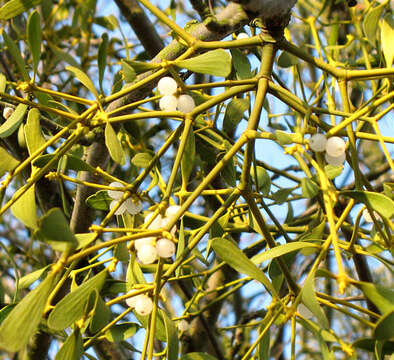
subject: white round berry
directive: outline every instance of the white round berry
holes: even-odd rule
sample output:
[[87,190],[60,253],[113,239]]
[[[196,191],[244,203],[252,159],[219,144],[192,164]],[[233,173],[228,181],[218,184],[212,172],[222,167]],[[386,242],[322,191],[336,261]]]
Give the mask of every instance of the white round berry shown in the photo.
[[325,148],[328,155],[334,157],[338,157],[345,153],[346,148],[346,144],[344,140],[342,138],[334,136],[329,138],[326,143],[326,147]]
[[[148,229],[152,230],[156,230],[162,228],[163,226],[163,219],[161,215],[159,214],[157,214],[155,218],[153,220],[148,227]],[[147,215],[144,220],[144,223],[148,223],[151,219],[154,213],[151,213]]]
[[[123,194],[123,192],[121,191],[112,190],[108,190],[107,192],[109,196],[113,199],[118,200],[122,198]],[[118,182],[113,182],[109,184],[110,187],[119,188],[125,188],[123,187],[125,186]]]
[[[127,210],[126,207],[126,202],[123,202],[118,208],[115,212],[114,214],[117,215],[121,215]],[[112,210],[119,201],[117,200],[113,200],[110,204],[110,210]]]
[[177,108],[180,112],[184,113],[188,113],[192,111],[195,107],[195,103],[193,99],[190,95],[182,94],[184,95],[180,95],[178,99]]
[[335,157],[331,156],[326,153],[325,156],[325,160],[326,158],[327,163],[333,166],[338,166],[343,165],[344,162],[346,158],[346,154],[344,153],[341,155],[337,157]]
[[125,201],[127,211],[132,215],[135,215],[139,213],[142,209],[142,205],[140,201],[136,200],[134,202],[134,200],[130,198]]
[[[367,209],[366,208],[363,212],[363,217],[365,221],[369,223],[373,223],[373,219],[371,215]],[[374,210],[373,214],[375,217],[375,219],[381,221],[381,219],[380,215],[376,212]]]
[[176,248],[175,244],[171,240],[164,238],[160,239],[156,242],[156,248],[158,256],[162,257],[163,258],[167,258],[172,257],[175,253]]
[[324,134],[315,134],[310,138],[309,143],[309,145],[312,151],[313,150],[315,152],[323,152],[325,149],[327,140]]
[[157,258],[157,251],[155,247],[153,245],[149,244],[144,244],[137,252],[137,256],[141,263],[146,264],[152,264]]
[[177,326],[179,330],[179,331],[183,331],[184,332],[188,330],[189,328],[189,323],[184,319],[182,319],[182,320],[178,322]]
[[159,104],[159,106],[162,111],[176,111],[178,102],[178,99],[173,95],[165,95],[160,99]]
[[6,120],[7,119],[13,114],[14,110],[13,108],[9,107],[5,107],[3,111],[3,116]]
[[304,304],[300,303],[297,308],[297,312],[302,316],[307,319],[309,319],[313,317],[313,314]]
[[238,34],[236,38],[238,40],[246,39],[250,37],[249,36],[247,33],[243,32],[242,32]]
[[142,316],[149,315],[152,311],[153,307],[153,303],[151,299],[146,295],[140,295],[136,301],[135,300],[135,305],[134,310],[135,308],[136,313]]
[[158,83],[158,91],[163,95],[172,95],[176,92],[177,88],[177,84],[175,80],[173,78],[169,77],[164,77],[160,79]]
[[147,237],[145,238],[138,239],[134,241],[134,247],[138,252],[143,246],[148,245],[152,245],[152,247],[155,240],[155,237]]
[[[133,296],[126,299],[125,301],[128,306],[132,308],[136,307],[135,306],[136,301],[141,294],[139,295]],[[132,294],[136,292],[136,290],[132,290],[126,295],[128,295]]]
[[179,210],[182,207],[178,205],[172,205],[167,208],[165,213],[166,217],[172,218]]

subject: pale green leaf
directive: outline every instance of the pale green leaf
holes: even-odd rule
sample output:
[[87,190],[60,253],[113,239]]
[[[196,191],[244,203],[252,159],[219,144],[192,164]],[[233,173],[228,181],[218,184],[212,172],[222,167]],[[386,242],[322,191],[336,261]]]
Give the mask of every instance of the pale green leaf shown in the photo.
[[276,292],[269,280],[263,272],[241,251],[234,242],[225,238],[216,238],[212,240],[211,245],[214,250],[219,257],[230,266],[239,272],[249,276],[259,281],[274,295]]
[[283,68],[287,68],[298,64],[299,61],[298,58],[291,54],[286,51],[283,51],[279,56],[277,62],[278,66],[282,67]]
[[134,61],[132,60],[126,59],[121,60],[126,63],[131,67],[132,67],[137,75],[142,73],[156,69],[159,67],[160,67],[160,65],[147,62]]
[[288,243],[283,245],[279,245],[254,256],[251,259],[252,262],[257,265],[269,260],[279,257],[288,253],[300,250],[307,248],[313,248],[318,250],[319,246],[315,244],[307,242],[301,242],[297,241],[297,242]]
[[15,352],[20,350],[28,343],[30,339],[36,332],[42,317],[45,306],[49,295],[52,289],[52,285],[54,277],[51,273],[46,279],[33,290],[26,295],[12,310],[1,324],[0,327],[0,348],[10,352]]
[[24,127],[24,130],[26,142],[29,153],[31,155],[37,150],[44,145],[46,141],[42,134],[40,124],[40,113],[38,109],[34,108],[29,110],[28,114],[27,121]]
[[63,330],[82,317],[84,313],[86,304],[89,300],[90,294],[94,291],[100,292],[107,276],[107,270],[105,269],[69,293],[61,300],[57,304],[48,317],[48,326],[55,330]]
[[93,333],[95,333],[102,329],[104,326],[108,324],[111,319],[111,312],[109,308],[104,301],[101,296],[98,296],[96,306],[94,310],[94,314],[90,322],[89,326],[89,330]]
[[248,57],[240,50],[238,49],[230,49],[232,57],[232,63],[236,73],[237,77],[237,79],[242,80],[251,78],[253,75]]
[[251,175],[253,180],[256,184],[257,190],[261,192],[265,197],[269,194],[271,186],[271,180],[267,170],[260,166],[252,166],[250,170]]
[[312,180],[308,178],[302,178],[301,181],[302,196],[306,198],[313,198],[318,194],[319,190],[319,186]]
[[38,230],[37,213],[35,195],[35,186],[33,185],[11,206],[11,210],[13,215],[17,218],[27,227],[33,230]]
[[75,238],[77,239],[78,245],[76,249],[77,250],[83,248],[88,245],[97,238],[95,233],[78,233],[80,234],[75,234]]
[[121,62],[123,77],[124,75],[124,80],[126,83],[130,83],[134,81],[135,80],[137,75],[136,72],[133,67],[129,65],[126,61],[122,60]]
[[125,155],[122,146],[118,137],[110,122],[107,122],[105,129],[105,143],[110,155],[113,160],[121,165],[125,164]]
[[146,153],[138,153],[131,159],[132,164],[138,167],[144,168],[148,167],[148,166],[152,159],[152,155],[150,153],[144,152]]
[[383,314],[385,314],[394,310],[394,290],[390,289],[378,284],[374,284],[367,282],[359,282],[355,284],[364,294],[370,301],[374,303]]
[[381,45],[384,56],[385,57],[386,67],[391,68],[394,61],[394,48],[393,44],[394,34],[394,20],[392,14],[388,13],[381,22]]
[[187,134],[187,138],[184,152],[182,157],[181,164],[181,171],[182,179],[183,183],[187,184],[190,176],[194,167],[195,159],[195,153],[196,149],[195,142],[195,138],[192,126]]
[[383,3],[371,9],[370,9],[365,17],[362,25],[363,27],[364,32],[368,40],[374,47],[376,46],[376,42],[378,31],[378,23],[383,10],[386,5],[387,4]]
[[175,326],[173,321],[166,315],[164,311],[161,311],[164,320],[167,338],[167,360],[178,360],[179,345],[178,342],[178,334],[176,326]]
[[83,352],[83,343],[79,328],[76,328],[71,335],[67,337],[66,341],[65,341],[56,355],[54,360],[69,360],[73,359],[77,360],[81,359]]
[[41,51],[42,34],[41,27],[41,18],[39,13],[35,9],[30,15],[28,19],[27,26],[27,36],[28,42],[32,56],[33,60],[33,68],[34,74],[36,74],[39,61],[40,61]]
[[394,338],[394,308],[393,310],[384,315],[377,323],[373,334],[374,338],[378,339],[379,340],[389,340],[393,338]]
[[245,111],[249,109],[249,100],[242,98],[235,98],[227,105],[223,121],[223,130],[229,133],[233,133],[236,129],[239,123],[242,119]]
[[19,127],[24,118],[24,116],[27,110],[28,106],[24,104],[19,104],[16,108],[12,114],[0,127],[0,138],[4,138],[9,136],[16,131]]
[[12,18],[20,14],[41,3],[43,1],[41,0],[11,0],[7,2],[0,8],[0,20],[7,20]]
[[99,97],[99,95],[93,83],[89,77],[80,69],[76,67],[69,65],[70,66],[66,66],[66,69],[74,74],[77,79],[97,98]]
[[109,211],[110,207],[110,203],[111,203],[113,199],[109,196],[107,190],[101,190],[94,194],[89,197],[86,201],[87,204],[91,207],[97,210]]
[[18,287],[19,289],[23,289],[28,287],[36,281],[40,279],[46,272],[47,270],[51,265],[48,265],[44,267],[30,273],[26,275],[19,279]]
[[126,340],[135,334],[140,328],[139,324],[131,322],[126,322],[124,323],[116,324],[106,331],[104,335],[106,339],[112,342],[120,342]]
[[352,198],[371,207],[374,210],[385,217],[390,218],[394,215],[394,203],[391,199],[384,195],[380,193],[371,192],[367,191],[342,191],[341,194]]
[[2,147],[0,147],[0,177],[4,175],[7,171],[11,171],[16,167],[18,166],[19,162]]
[[[66,155],[67,159],[66,169],[70,170],[79,171],[89,171],[94,173],[95,172],[95,168],[91,166],[84,161],[80,158],[73,155]],[[40,168],[44,167],[47,163],[53,159],[56,155],[52,154],[47,154],[39,156],[34,162],[33,160],[33,165]],[[60,159],[58,159],[52,163],[51,169],[57,169],[59,162]]]
[[230,74],[231,70],[231,57],[228,52],[222,49],[217,49],[202,54],[189,59],[178,61],[174,64],[178,67],[187,69],[194,72],[200,73],[207,74],[220,77],[226,77]]
[[6,76],[2,73],[0,73],[0,92],[3,93],[4,93],[6,89],[7,81]]

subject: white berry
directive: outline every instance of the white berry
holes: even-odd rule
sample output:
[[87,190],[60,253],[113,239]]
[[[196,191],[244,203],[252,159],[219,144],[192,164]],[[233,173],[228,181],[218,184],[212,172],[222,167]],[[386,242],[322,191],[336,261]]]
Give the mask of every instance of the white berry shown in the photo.
[[6,120],[7,119],[13,114],[14,110],[13,108],[9,107],[5,107],[3,111],[3,116]]
[[[148,229],[152,230],[156,230],[162,228],[163,226],[163,219],[161,215],[159,214],[157,214],[155,218],[153,220],[148,227]],[[153,217],[154,213],[149,213],[145,218],[144,223],[148,223],[151,219]]]
[[180,95],[178,99],[177,108],[180,112],[184,113],[188,113],[192,111],[195,107],[195,103],[193,99],[190,95],[182,94],[184,95]]
[[326,143],[326,147],[325,148],[328,155],[334,157],[338,157],[345,153],[346,148],[346,144],[344,140],[342,138],[334,136],[329,138]]
[[172,95],[176,92],[177,88],[177,84],[175,80],[173,78],[169,77],[164,77],[160,79],[158,83],[158,91],[163,95]]
[[177,326],[179,330],[179,331],[183,331],[184,332],[188,330],[189,328],[189,324],[186,320],[182,319],[183,320],[179,321]]
[[[121,215],[127,210],[126,206],[126,202],[123,202],[118,208],[115,212],[115,215]],[[112,210],[119,201],[117,200],[113,200],[110,204],[110,210]]]
[[138,239],[134,241],[134,247],[138,252],[143,246],[148,245],[153,245],[155,238],[156,237],[148,237],[144,238]]
[[125,201],[127,211],[132,215],[135,215],[139,213],[142,209],[142,205],[140,201],[136,200],[134,202],[134,200],[130,198]]
[[176,111],[178,102],[178,99],[173,95],[165,95],[160,99],[159,104],[159,106],[162,111]]
[[[371,215],[367,209],[366,208],[363,212],[363,217],[365,221],[369,223],[373,223],[373,219]],[[374,210],[373,215],[374,215],[376,220],[380,220],[381,222],[381,218],[380,215],[376,212]]]
[[167,258],[172,257],[175,253],[176,248],[175,244],[171,240],[164,238],[160,239],[156,242],[156,248],[158,256],[162,257],[163,258]]
[[142,264],[152,264],[157,258],[157,251],[156,249],[153,245],[149,244],[144,244],[137,252],[137,256],[139,260],[140,260]]
[[[126,303],[129,307],[134,308],[135,306],[136,301],[141,294],[139,295],[133,296],[126,299],[125,301]],[[129,295],[135,293],[135,290],[131,290],[127,295]]]
[[[123,194],[123,192],[121,191],[112,190],[108,190],[107,192],[110,197],[115,200],[118,200],[122,198]],[[119,188],[125,188],[123,187],[125,186],[118,182],[113,182],[109,184],[110,187]]]
[[170,217],[171,218],[178,212],[181,207],[178,205],[172,205],[167,208],[165,213],[166,217]]
[[325,158],[327,162],[327,163],[333,166],[338,166],[343,165],[344,162],[346,158],[346,154],[344,153],[339,156],[336,157],[328,155],[328,153],[325,154]]
[[247,33],[243,32],[242,32],[238,34],[236,38],[238,40],[246,39],[250,37],[249,36]]
[[309,145],[312,151],[313,150],[315,152],[322,152],[325,150],[327,141],[325,135],[321,134],[315,134],[310,138],[309,143]]
[[152,311],[153,307],[153,303],[151,299],[146,295],[140,295],[135,302],[135,304],[134,308],[137,314],[141,315],[142,316],[149,315]]

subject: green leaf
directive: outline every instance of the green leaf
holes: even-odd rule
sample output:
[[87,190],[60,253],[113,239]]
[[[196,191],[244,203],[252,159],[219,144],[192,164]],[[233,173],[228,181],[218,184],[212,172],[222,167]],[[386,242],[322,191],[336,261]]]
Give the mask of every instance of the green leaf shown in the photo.
[[7,152],[4,148],[0,146],[0,177],[4,175],[7,171],[11,171],[15,168],[17,167],[20,162]]
[[57,304],[48,317],[48,325],[51,329],[58,330],[63,330],[82,317],[84,313],[86,304],[89,300],[90,295],[93,291],[97,291],[99,293],[104,283],[107,276],[107,270],[105,269],[69,293],[61,300]]
[[301,180],[302,196],[306,198],[313,198],[318,194],[319,190],[319,186],[312,180],[308,178],[302,178]]
[[175,326],[173,321],[166,315],[164,311],[161,311],[164,320],[166,332],[167,340],[167,360],[178,360],[179,345],[178,342],[178,334],[176,326]]
[[137,153],[131,160],[132,164],[136,166],[142,168],[147,168],[152,159],[152,155],[149,153],[145,152],[143,153]]
[[76,360],[81,359],[83,352],[83,343],[79,328],[76,328],[70,336],[66,340],[63,344],[58,352],[55,357],[55,360],[67,360],[74,359]]
[[96,239],[96,234],[94,233],[78,233],[80,234],[75,234],[76,240],[77,238],[78,245],[76,249],[77,250],[82,248],[86,246]]
[[277,62],[278,66],[282,67],[283,68],[287,68],[298,64],[299,61],[298,58],[291,54],[285,51],[283,51],[279,56]]
[[283,245],[279,245],[254,256],[251,259],[252,262],[257,265],[269,260],[273,259],[292,252],[307,248],[314,248],[318,250],[319,246],[315,244],[307,242],[301,242],[297,241],[297,242],[288,243]]
[[373,192],[365,191],[342,191],[341,194],[355,199],[356,200],[369,206],[374,210],[385,217],[390,218],[394,215],[394,203],[391,199],[386,196],[382,194]]
[[140,325],[136,323],[130,322],[125,322],[120,324],[116,324],[106,331],[104,335],[106,339],[112,342],[120,342],[126,340],[132,336],[140,329]]
[[105,143],[110,155],[113,160],[121,165],[124,165],[125,161],[125,155],[121,144],[119,139],[110,122],[107,122],[105,129]]
[[240,121],[242,120],[244,112],[249,109],[249,100],[241,98],[235,98],[227,105],[223,121],[223,130],[228,133],[233,133],[236,129]]
[[135,284],[145,284],[146,282],[143,273],[139,264],[136,259],[136,255],[135,252],[132,252],[126,275],[126,285],[127,291],[130,291]]
[[[166,332],[163,316],[163,312],[160,308],[159,310],[156,318],[155,337],[156,339],[163,342],[167,341],[167,337]],[[147,329],[150,323],[150,316],[142,316],[134,312],[134,313],[136,317],[145,329]]]
[[9,136],[16,131],[19,127],[24,118],[24,116],[27,110],[28,106],[24,104],[19,104],[16,108],[12,114],[0,127],[0,138],[4,138]]
[[276,192],[272,194],[273,198],[276,202],[280,204],[286,201],[288,197],[291,193],[294,190],[290,188],[288,189],[281,189]]
[[111,312],[102,297],[98,296],[97,301],[96,308],[95,306],[94,314],[91,320],[89,325],[89,329],[93,334],[97,332],[103,328],[111,319]]
[[206,353],[198,352],[194,352],[192,353],[188,353],[184,355],[179,359],[181,360],[217,360],[217,358],[213,356]]
[[37,150],[44,145],[46,141],[42,134],[40,124],[40,113],[38,109],[34,108],[29,110],[26,124],[25,123],[24,129],[25,137],[29,154],[30,156]]
[[[3,38],[8,50],[14,59],[21,75],[22,75],[24,81],[28,82],[30,79],[27,71],[25,62],[20,53],[19,49],[13,40],[9,37],[5,31],[3,31]],[[1,13],[1,8],[0,11]]]
[[180,68],[184,68],[194,72],[199,73],[207,74],[220,77],[226,77],[230,74],[231,70],[231,57],[228,52],[222,49],[218,49],[216,50],[212,50],[192,58],[185,60],[178,61],[174,64]]
[[381,46],[384,56],[386,64],[386,67],[391,68],[394,61],[394,48],[392,43],[394,36],[394,20],[392,14],[388,13],[381,22]]
[[[73,155],[66,155],[67,159],[66,169],[69,170],[79,171],[83,171],[96,172],[95,168],[91,166],[81,159]],[[40,168],[44,167],[48,163],[57,155],[51,154],[40,155],[34,162],[33,160],[33,165]],[[58,159],[52,163],[51,168],[56,170],[60,159]]]
[[0,73],[0,92],[3,93],[4,93],[6,89],[7,81],[6,76],[2,73]]
[[363,22],[362,26],[365,34],[368,40],[372,45],[372,46],[376,47],[376,42],[378,31],[378,24],[381,14],[384,9],[386,5],[386,3],[382,3],[382,4],[370,9],[364,19]]
[[4,5],[0,8],[0,20],[7,20],[12,18],[20,14],[41,3],[43,1],[41,0],[10,0]]
[[160,65],[156,64],[148,63],[150,62],[145,62],[135,61],[127,59],[123,59],[122,61],[123,61],[133,68],[136,74],[138,75],[142,73],[156,69],[160,67]]
[[232,57],[232,63],[236,73],[237,77],[237,79],[241,80],[246,79],[253,77],[249,60],[247,56],[241,51],[238,49],[230,49],[230,50]]
[[305,282],[303,287],[301,291],[302,301],[305,306],[314,314],[318,321],[319,325],[325,329],[329,329],[329,323],[327,319],[318,302],[315,294],[314,283],[315,273],[310,274]]
[[30,50],[32,54],[33,64],[33,69],[35,75],[37,73],[37,69],[41,54],[42,33],[41,26],[41,18],[39,13],[35,9],[30,15],[28,19],[27,26],[27,37]]
[[[260,166],[256,166],[256,167],[252,166],[250,171],[251,173],[252,179],[256,182],[257,179],[257,185],[256,183],[257,190],[261,192],[265,197],[269,194],[271,185],[271,181],[270,177],[268,173],[264,168]],[[255,175],[256,172],[256,177]]]
[[12,310],[1,324],[0,327],[0,348],[4,349],[10,352],[16,352],[22,349],[28,343],[30,339],[36,332],[42,317],[45,306],[49,295],[52,289],[52,285],[54,277],[51,273],[46,279],[33,290],[26,295]]
[[275,133],[276,138],[281,146],[293,143],[293,139],[289,134],[285,132],[280,130],[276,130]]
[[83,71],[76,67],[69,65],[70,66],[66,66],[66,69],[74,74],[77,79],[97,98],[99,97],[99,95],[92,81],[91,80]]
[[241,273],[245,274],[257,280],[263,284],[272,294],[276,294],[276,292],[269,280],[261,270],[240,250],[234,242],[225,238],[216,238],[212,240],[211,246],[214,250],[221,259],[237,271]]
[[[376,340],[375,339],[365,338],[361,338],[357,340],[352,344],[353,347],[361,349],[366,351],[373,352],[374,352]],[[388,355],[392,355],[394,352],[394,341],[385,341],[383,347],[382,352],[382,356]]]
[[106,62],[108,43],[108,34],[104,33],[101,38],[102,40],[99,46],[98,51],[98,65],[99,83],[100,89],[103,94],[104,92],[102,86],[103,79],[106,66]]
[[28,287],[36,281],[40,279],[47,271],[47,269],[52,265],[48,265],[44,267],[32,272],[33,273],[29,273],[21,278],[19,280],[18,289],[23,289]]
[[101,190],[87,198],[86,202],[90,207],[95,209],[98,210],[108,211],[110,208],[110,203],[111,203],[113,199],[109,196],[107,190]]
[[332,180],[341,174],[343,170],[343,166],[342,165],[338,166],[334,166],[329,164],[324,167],[324,171],[328,178]]
[[64,51],[56,46],[50,42],[48,42],[48,44],[52,52],[55,54],[58,61],[61,62],[63,61],[76,68],[78,68],[80,65],[68,52]]
[[374,284],[366,282],[359,282],[355,284],[364,294],[370,301],[374,303],[383,314],[393,311],[394,307],[394,290],[390,289],[378,284]]
[[394,309],[386,314],[378,321],[374,330],[373,337],[379,340],[389,340],[394,337]]
[[44,215],[39,219],[39,230],[35,233],[41,240],[47,242],[57,251],[65,251],[76,247],[78,243],[74,235],[71,231],[68,222],[61,209],[57,208],[52,208]]
[[268,330],[260,341],[258,347],[258,359],[261,360],[269,360],[269,356],[270,352],[269,353],[270,343],[270,330]]
[[193,170],[195,161],[195,153],[196,149],[195,142],[195,138],[192,126],[187,134],[187,138],[184,152],[182,158],[181,162],[181,166],[182,182],[185,184],[187,184],[190,176]]
[[35,197],[35,187],[33,184],[11,207],[12,214],[22,222],[25,226],[34,230],[38,230],[37,213]]
[[8,315],[17,304],[9,304],[0,309],[0,315],[0,325]]
[[126,61],[122,60],[121,62],[123,77],[124,75],[124,80],[126,83],[130,83],[134,81],[135,80],[137,75],[136,72],[133,67],[129,65]]

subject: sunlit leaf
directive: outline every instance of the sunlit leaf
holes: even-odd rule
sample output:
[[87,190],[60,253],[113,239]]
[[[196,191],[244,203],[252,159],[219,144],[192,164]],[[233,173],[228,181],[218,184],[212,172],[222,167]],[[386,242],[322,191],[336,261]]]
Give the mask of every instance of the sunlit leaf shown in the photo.
[[0,147],[0,177],[4,175],[6,172],[11,171],[16,167],[18,166],[19,162],[2,147]]
[[[73,155],[66,155],[67,159],[66,169],[68,170],[81,171],[86,171],[95,172],[95,168],[91,166],[84,161],[80,158]],[[43,167],[53,159],[56,155],[52,154],[44,154],[46,155],[42,155],[36,159],[33,163],[34,166],[41,168]],[[58,165],[60,159],[58,158],[57,160],[52,163],[51,169],[57,169]]]
[[65,341],[56,355],[54,360],[62,360],[79,359],[82,357],[83,349],[83,344],[82,339],[79,328],[76,328],[71,335],[67,337],[66,341]]
[[42,134],[41,130],[40,121],[40,113],[38,109],[34,108],[29,110],[27,120],[24,129],[25,137],[28,150],[30,155],[31,155],[37,150],[44,145],[46,141]]
[[105,129],[105,143],[106,145],[110,155],[113,160],[121,165],[125,164],[125,155],[120,141],[115,131],[110,123],[111,122],[107,122]]
[[0,138],[4,138],[9,136],[16,131],[19,127],[24,118],[24,116],[27,110],[28,106],[24,104],[19,104],[16,108],[12,114],[0,127]]
[[7,81],[6,76],[2,73],[0,73],[0,92],[4,93],[6,89]]
[[45,306],[49,295],[52,289],[52,285],[54,278],[53,274],[50,274],[46,279],[33,290],[26,295],[12,310],[1,324],[0,327],[0,348],[4,349],[11,352],[15,352],[20,350],[27,344],[30,339],[36,332],[42,317]]
[[122,68],[122,72],[126,83],[130,83],[134,81],[135,80],[137,75],[133,67],[129,65],[126,61],[122,60],[121,62]]
[[11,206],[11,210],[13,215],[17,218],[27,227],[33,230],[38,230],[37,213],[35,195],[35,186],[33,185]]
[[41,3],[43,1],[41,0],[10,0],[4,4],[0,9],[0,20],[7,20],[12,18],[20,14]]
[[99,97],[98,93],[91,79],[80,69],[76,67],[69,65],[71,66],[66,66],[66,69],[74,74],[77,79],[97,98]]
[[41,51],[42,34],[41,29],[41,19],[40,15],[37,11],[33,11],[29,16],[27,24],[27,37],[30,50],[32,54],[33,62],[33,68],[34,74],[36,74],[39,61],[40,61]]
[[378,23],[383,10],[386,5],[384,3],[370,9],[364,19],[362,24],[364,32],[369,42],[374,46],[376,46],[377,33],[378,27]]
[[319,190],[319,186],[312,180],[308,178],[302,178],[301,181],[302,196],[306,198],[312,198],[316,196],[318,194]]
[[220,77],[226,77],[230,74],[231,70],[231,57],[229,53],[222,49],[216,49],[218,50],[213,50],[186,60],[177,61],[176,66],[187,69],[194,72],[200,73],[207,74]]
[[19,289],[23,289],[28,287],[36,281],[40,279],[47,271],[50,266],[51,265],[48,265],[41,268],[26,275],[19,279],[19,283],[18,285]]
[[131,160],[132,164],[138,167],[145,168],[148,166],[152,159],[152,155],[150,153],[146,153],[146,152],[144,153],[137,153]]
[[394,20],[392,14],[388,13],[381,22],[381,46],[385,59],[387,68],[391,68],[394,61],[394,48],[392,43],[394,36]]
[[260,191],[265,197],[269,194],[271,186],[271,181],[270,177],[268,173],[264,168],[260,166],[256,166],[256,167],[252,165],[250,171],[253,181],[257,181],[257,182],[256,186],[258,191]]
[[370,301],[374,303],[383,314],[385,314],[394,310],[394,290],[390,289],[378,284],[374,284],[366,282],[358,282],[356,285],[364,294]]
[[179,345],[178,342],[178,334],[177,329],[173,321],[166,315],[164,311],[162,312],[161,312],[164,320],[167,338],[167,359],[170,360],[178,360]]
[[27,71],[25,62],[19,50],[19,49],[13,40],[9,37],[5,31],[3,31],[3,37],[4,41],[7,46],[8,50],[14,59],[20,73],[21,74],[24,81],[29,81],[30,79]]
[[106,339],[112,342],[120,342],[126,340],[132,336],[140,329],[140,325],[136,323],[130,322],[123,322],[125,323],[116,324],[106,331],[104,335]]

